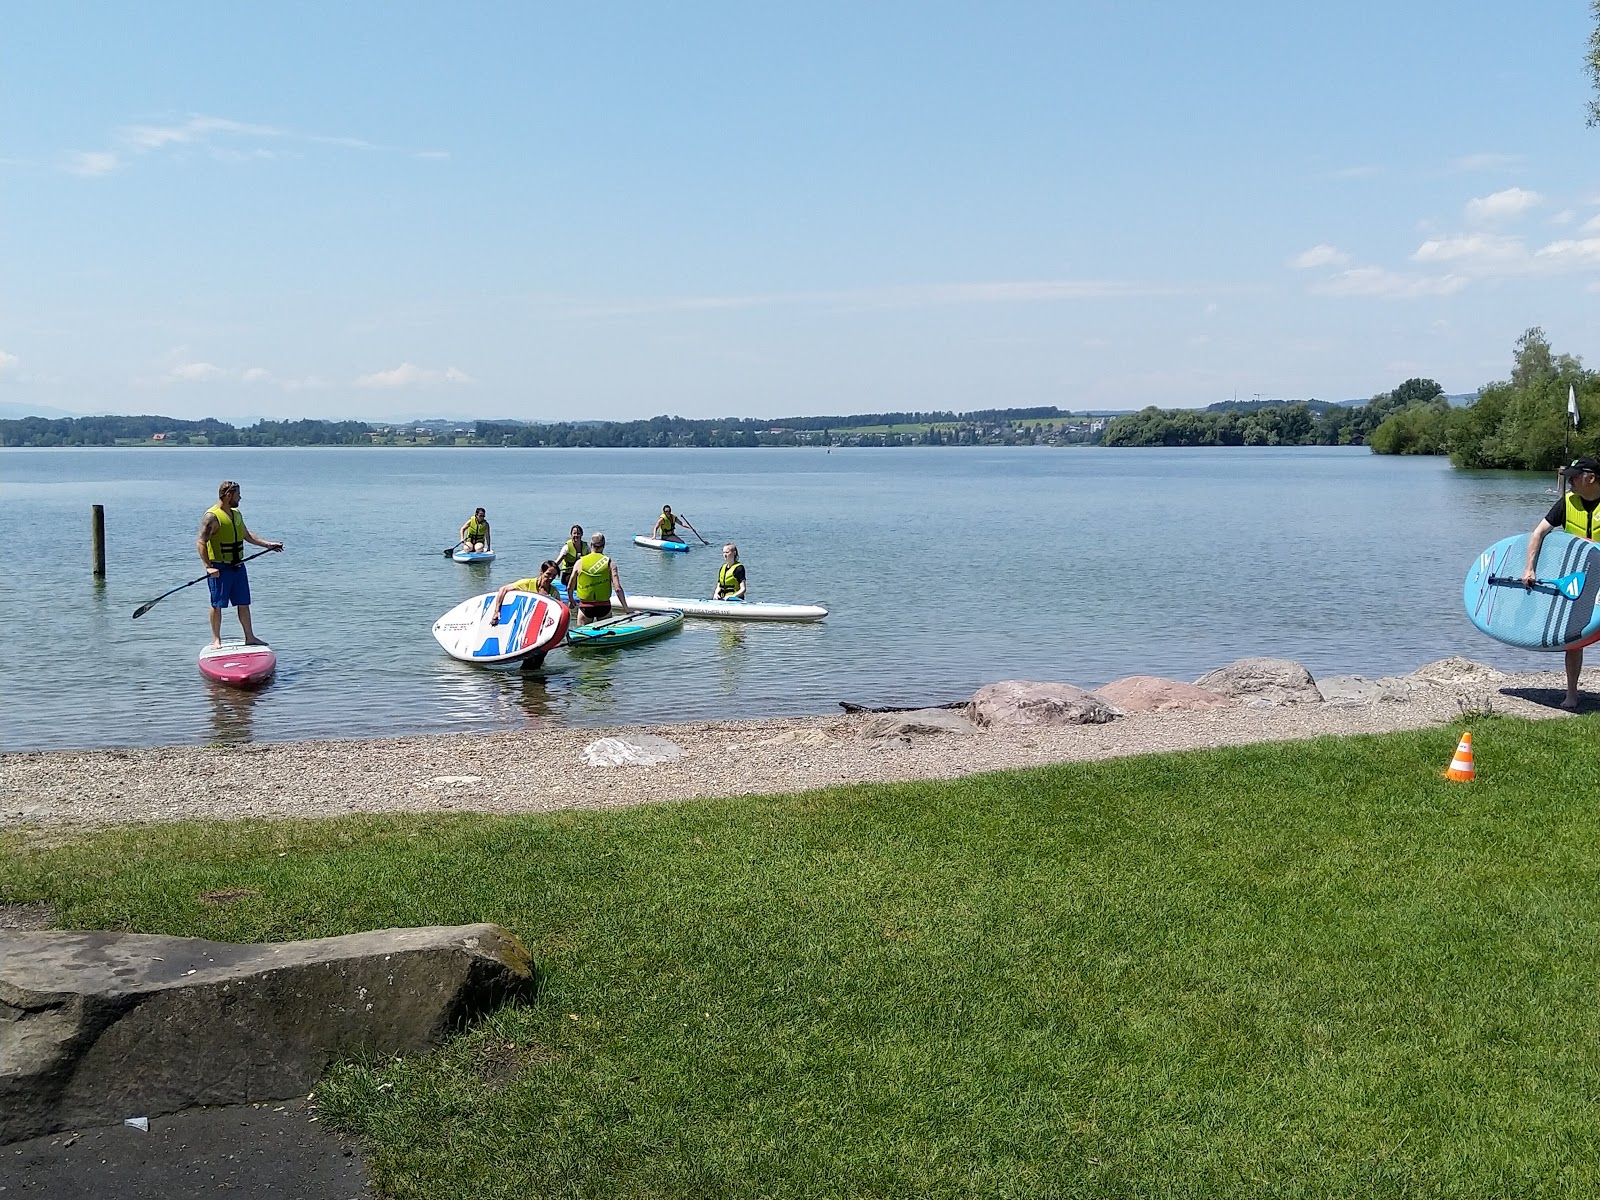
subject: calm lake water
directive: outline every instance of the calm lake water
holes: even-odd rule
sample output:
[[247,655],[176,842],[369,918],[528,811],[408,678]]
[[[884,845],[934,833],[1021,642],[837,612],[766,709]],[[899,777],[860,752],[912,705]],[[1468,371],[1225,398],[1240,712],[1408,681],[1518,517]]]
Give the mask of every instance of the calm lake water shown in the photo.
[[[9,559],[0,586],[0,750],[472,732],[554,724],[601,725],[837,712],[837,702],[913,704],[961,699],[983,683],[1016,676],[1097,685],[1133,672],[1190,678],[1244,655],[1290,656],[1320,674],[1400,673],[1453,653],[1513,669],[1557,668],[1559,658],[1517,651],[1478,635],[1461,612],[1460,585],[1472,556],[1496,538],[1531,527],[1551,501],[1545,476],[1453,472],[1443,460],[1380,458],[1358,448],[1140,449],[959,448],[739,450],[171,449],[0,450],[0,535]],[[820,625],[737,625],[691,621],[666,638],[606,655],[551,654],[542,672],[493,673],[448,660],[429,634],[432,621],[460,600],[536,570],[575,521],[610,534],[625,588],[642,594],[709,595],[720,557],[716,548],[668,556],[630,546],[666,502],[710,539],[738,541],[754,599],[825,604],[832,614]],[[208,638],[204,585],[174,595],[134,622],[137,605],[199,573],[194,532],[222,477],[240,480],[250,529],[288,548],[250,565],[256,628],[280,654],[278,677],[259,694],[220,689],[199,677],[194,656]],[[475,505],[488,508],[499,558],[489,567],[462,567],[441,554]],[[90,575],[90,504],[107,507],[108,579],[98,586]]]

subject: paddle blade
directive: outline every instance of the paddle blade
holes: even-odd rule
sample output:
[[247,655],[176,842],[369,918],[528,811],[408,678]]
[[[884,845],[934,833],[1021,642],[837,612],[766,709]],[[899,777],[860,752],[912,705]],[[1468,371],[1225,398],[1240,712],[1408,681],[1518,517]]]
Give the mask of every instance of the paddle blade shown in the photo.
[[142,605],[135,610],[132,615],[132,619],[138,619],[150,610],[157,601],[153,600]]

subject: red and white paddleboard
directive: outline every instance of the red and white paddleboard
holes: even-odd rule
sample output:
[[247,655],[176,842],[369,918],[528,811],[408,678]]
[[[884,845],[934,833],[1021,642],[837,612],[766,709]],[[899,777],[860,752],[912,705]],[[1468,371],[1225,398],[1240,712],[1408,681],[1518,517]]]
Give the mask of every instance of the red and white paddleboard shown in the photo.
[[271,648],[265,645],[248,646],[234,641],[215,647],[206,647],[199,653],[198,664],[200,672],[208,678],[224,685],[243,688],[258,686],[266,682],[274,673],[277,658]]

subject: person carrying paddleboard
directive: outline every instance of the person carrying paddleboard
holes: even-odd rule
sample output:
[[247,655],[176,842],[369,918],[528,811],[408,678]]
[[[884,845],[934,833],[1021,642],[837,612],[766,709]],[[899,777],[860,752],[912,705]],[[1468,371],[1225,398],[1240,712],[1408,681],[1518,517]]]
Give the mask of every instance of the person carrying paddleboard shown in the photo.
[[739,560],[737,546],[731,542],[723,546],[723,562],[720,568],[714,598],[718,600],[744,600],[746,596],[746,575],[745,568]]
[[478,507],[471,518],[460,527],[461,547],[470,553],[486,552],[490,544],[490,528],[484,508]]
[[683,541],[675,533],[676,526],[680,524],[689,529],[699,537],[698,532],[686,518],[673,512],[670,505],[663,505],[662,515],[657,519],[654,536],[660,541],[679,542]]
[[210,596],[210,624],[213,647],[221,646],[221,610],[231,605],[236,609],[246,645],[264,645],[253,633],[250,608],[251,600],[247,571],[243,561],[243,547],[246,542],[273,551],[283,551],[283,543],[264,540],[251,533],[238,509],[241,487],[234,481],[224,481],[218,488],[218,503],[203,515],[196,544],[198,554],[204,565]]
[[576,524],[571,527],[569,539],[562,546],[555,561],[557,566],[558,577],[564,579],[570,572],[572,568],[581,557],[589,552],[589,546],[584,540],[582,527]]
[[556,561],[547,560],[541,564],[540,572],[537,577],[520,579],[499,588],[496,593],[491,613],[490,626],[497,625],[502,604],[507,594],[513,590],[530,592],[558,599],[554,586],[559,574]]
[[[1536,565],[1541,545],[1550,531],[1559,530],[1590,541],[1600,541],[1600,463],[1591,457],[1580,457],[1564,469],[1565,478],[1571,490],[1555,503],[1534,529],[1529,538],[1529,549],[1523,580],[1524,586],[1531,587],[1538,579]],[[1563,709],[1574,710],[1579,706],[1579,681],[1583,660],[1583,650],[1579,648],[1565,651],[1566,696],[1560,704]]]
[[604,553],[606,541],[604,533],[596,532],[591,539],[591,551],[580,558],[572,569],[567,582],[569,599],[581,621],[589,622],[609,616],[612,608],[611,597],[614,592],[622,611],[626,613],[630,611],[620,580],[615,562]]

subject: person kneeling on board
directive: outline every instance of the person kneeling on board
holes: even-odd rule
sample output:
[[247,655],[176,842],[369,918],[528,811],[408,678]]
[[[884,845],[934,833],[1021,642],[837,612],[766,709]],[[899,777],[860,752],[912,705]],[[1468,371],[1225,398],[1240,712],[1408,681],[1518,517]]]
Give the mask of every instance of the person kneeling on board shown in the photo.
[[678,514],[674,514],[670,505],[663,505],[662,515],[657,519],[654,536],[661,541],[683,543],[687,540],[677,536],[675,529],[680,524],[700,536],[687,519]]
[[614,560],[603,553],[606,542],[605,534],[597,531],[591,538],[591,552],[581,557],[572,569],[567,582],[569,601],[582,622],[587,623],[609,616],[612,608],[611,597],[614,592],[623,613],[630,611]]
[[731,542],[723,546],[723,563],[720,568],[714,598],[718,600],[744,600],[746,596],[746,569],[739,560],[737,546]]
[[574,524],[571,528],[569,538],[560,549],[556,561],[558,578],[565,579],[578,560],[590,550],[584,539],[582,526]]
[[462,548],[469,553],[486,552],[490,544],[490,528],[484,508],[478,507],[471,518],[463,524],[460,530]]
[[559,599],[554,586],[558,576],[557,563],[552,560],[547,560],[541,564],[540,572],[537,577],[520,579],[502,586],[497,590],[491,613],[490,625],[495,627],[498,623],[501,607],[507,594],[514,590],[530,592]]
[[221,646],[221,611],[232,604],[236,609],[246,645],[265,645],[254,635],[250,610],[251,599],[247,571],[242,559],[245,542],[273,551],[283,551],[283,543],[264,540],[250,532],[237,506],[241,495],[240,484],[225,480],[218,488],[218,503],[202,516],[196,546],[205,569],[210,597],[210,624],[213,647]]
[[[1523,577],[1524,585],[1530,587],[1538,580],[1536,565],[1541,545],[1550,531],[1559,530],[1590,541],[1600,540],[1600,463],[1591,457],[1580,457],[1564,470],[1571,491],[1556,502],[1530,535],[1527,561]],[[1579,678],[1583,662],[1583,649],[1566,650],[1565,659],[1566,694],[1560,705],[1563,709],[1574,710],[1579,706]]]

